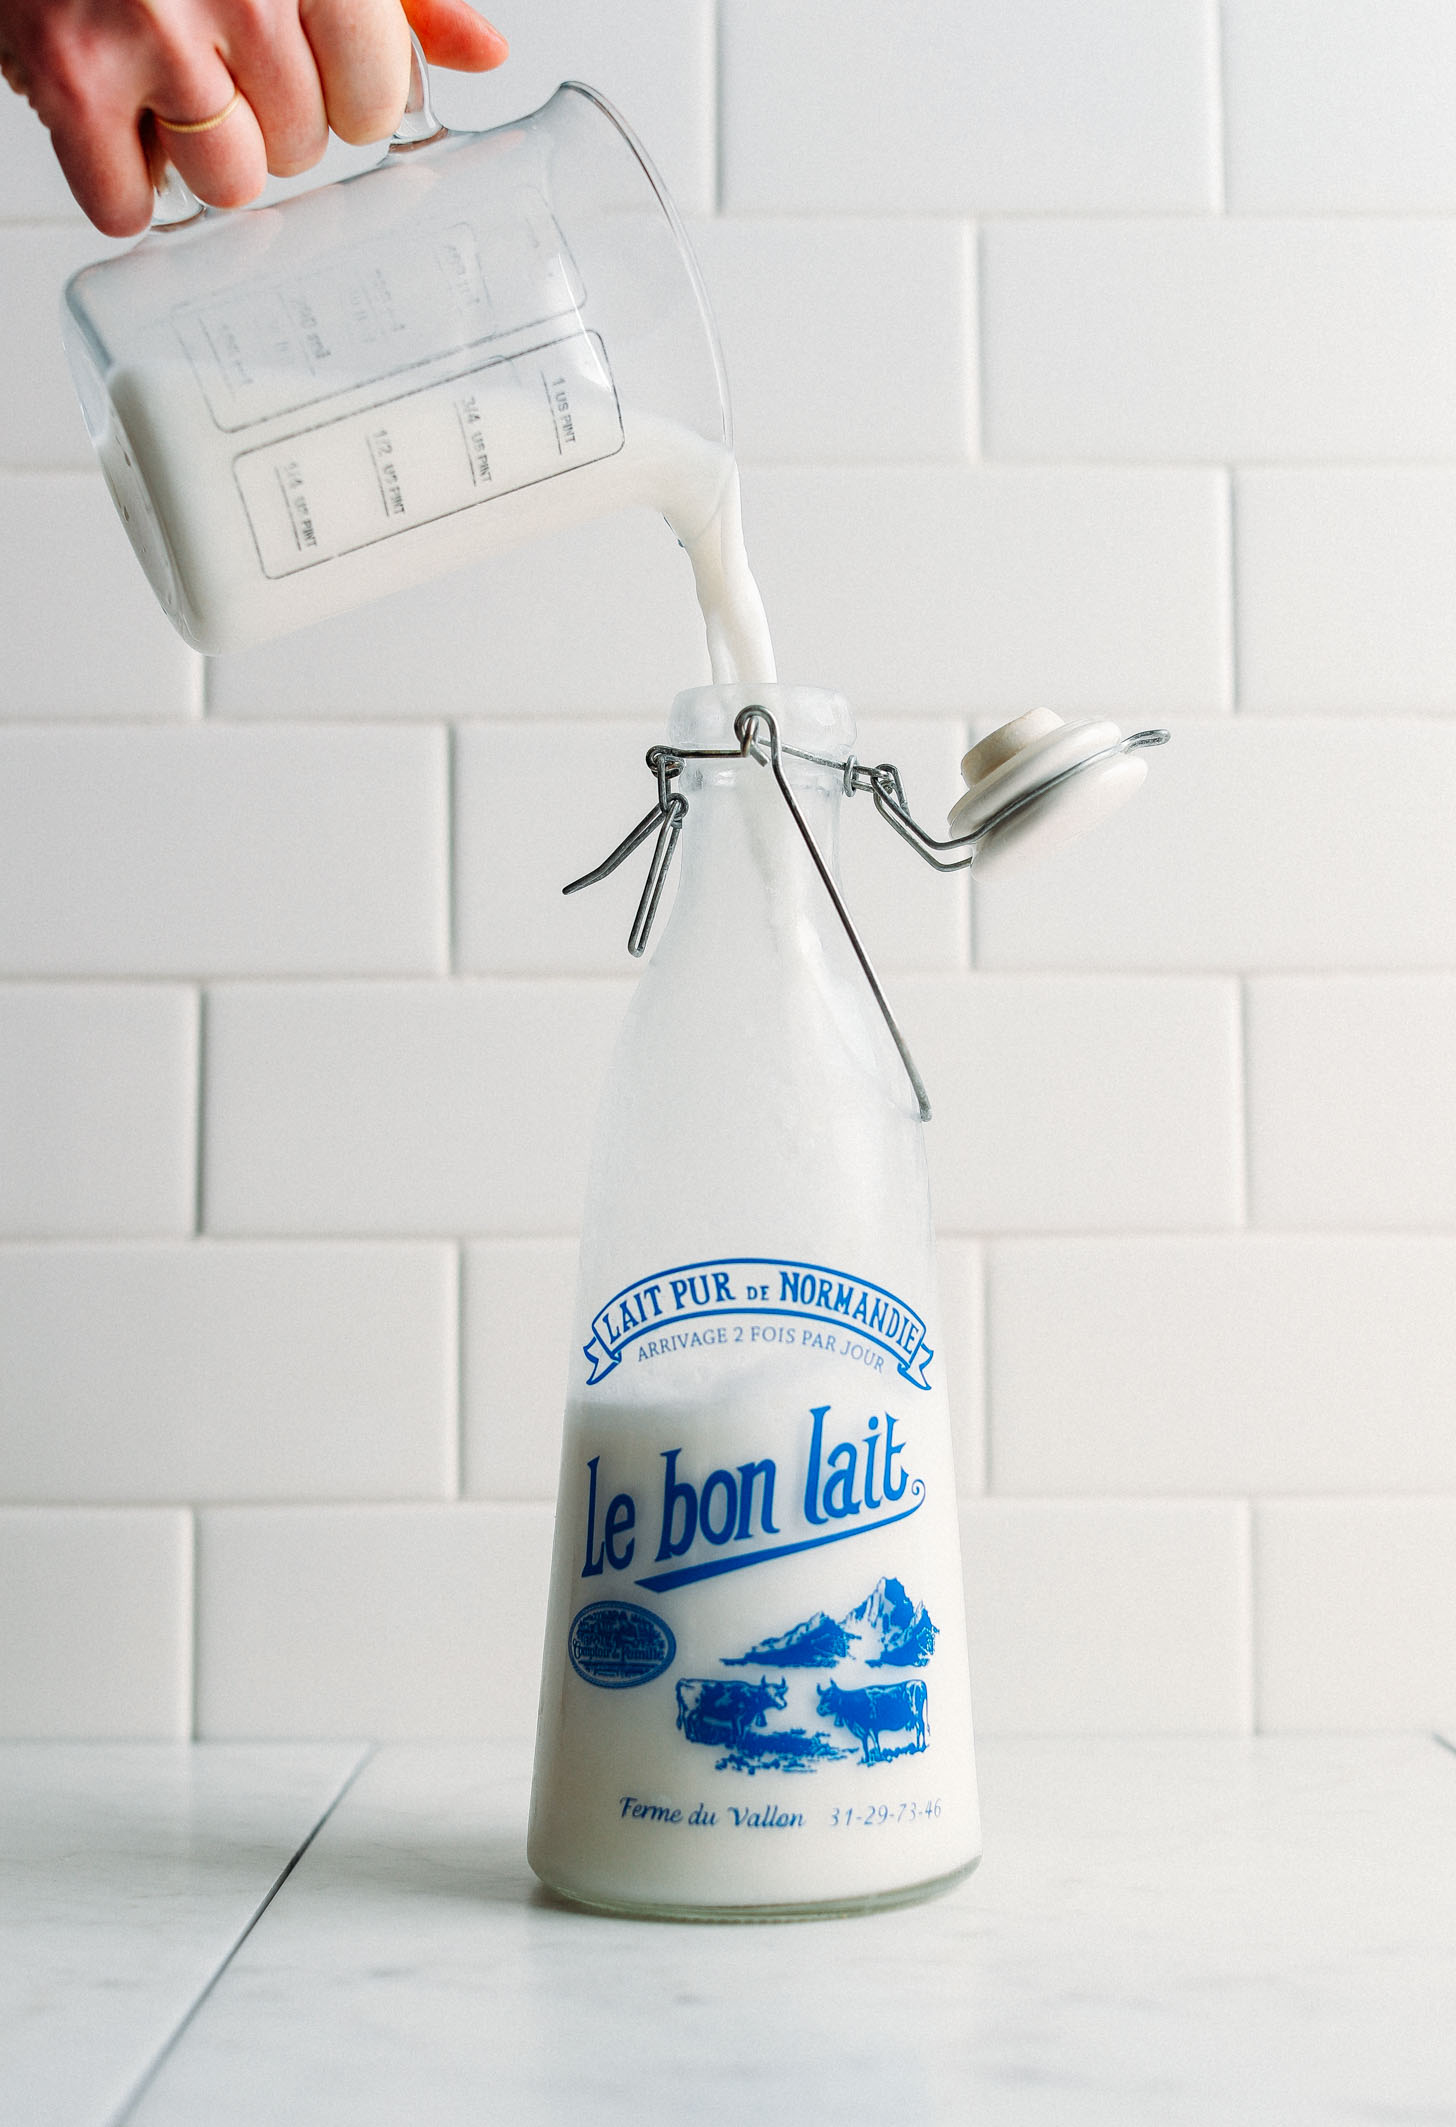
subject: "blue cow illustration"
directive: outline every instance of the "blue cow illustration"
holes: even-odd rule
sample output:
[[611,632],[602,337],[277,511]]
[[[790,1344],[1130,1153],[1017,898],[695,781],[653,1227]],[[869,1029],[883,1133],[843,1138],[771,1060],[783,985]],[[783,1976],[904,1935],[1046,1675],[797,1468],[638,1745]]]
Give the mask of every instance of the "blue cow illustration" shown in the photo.
[[785,1708],[787,1700],[787,1679],[772,1681],[762,1676],[757,1684],[736,1680],[682,1678],[676,1682],[677,1725],[689,1742],[729,1749],[741,1748],[752,1729],[764,1727],[768,1710]]
[[[922,1680],[907,1681],[847,1690],[832,1682],[818,1686],[818,1711],[846,1729],[862,1747],[864,1764],[876,1763],[891,1755],[925,1750],[927,1733],[927,1687]],[[885,1751],[881,1735],[907,1732],[911,1738],[896,1751]]]

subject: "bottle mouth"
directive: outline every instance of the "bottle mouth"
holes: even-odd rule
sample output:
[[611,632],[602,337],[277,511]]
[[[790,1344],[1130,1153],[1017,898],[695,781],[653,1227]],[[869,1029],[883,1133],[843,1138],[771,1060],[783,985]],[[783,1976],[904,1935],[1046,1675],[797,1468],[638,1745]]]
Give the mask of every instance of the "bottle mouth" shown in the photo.
[[773,713],[783,747],[842,763],[853,753],[856,738],[855,717],[845,697],[831,690],[777,683],[737,682],[685,690],[674,699],[668,721],[668,744],[690,748],[736,746],[735,720],[743,710],[758,704]]

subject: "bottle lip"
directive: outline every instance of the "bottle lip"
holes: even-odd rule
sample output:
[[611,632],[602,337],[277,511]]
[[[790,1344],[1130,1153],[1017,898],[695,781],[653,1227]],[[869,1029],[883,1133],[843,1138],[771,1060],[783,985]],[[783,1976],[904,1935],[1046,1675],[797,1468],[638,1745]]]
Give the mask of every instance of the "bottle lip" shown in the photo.
[[758,704],[770,710],[777,724],[782,745],[814,754],[846,758],[853,752],[856,736],[855,717],[846,698],[834,690],[781,683],[736,682],[684,690],[675,697],[668,719],[668,744],[686,747],[733,747],[736,743],[733,723],[742,710]]

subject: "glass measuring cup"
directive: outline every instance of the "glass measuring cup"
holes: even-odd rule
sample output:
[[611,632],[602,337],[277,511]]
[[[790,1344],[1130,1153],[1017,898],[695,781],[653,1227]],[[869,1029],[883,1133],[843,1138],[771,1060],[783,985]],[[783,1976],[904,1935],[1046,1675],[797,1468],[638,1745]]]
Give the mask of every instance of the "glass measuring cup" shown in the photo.
[[660,508],[687,542],[709,525],[733,471],[722,359],[707,299],[678,216],[647,155],[609,104],[591,88],[568,82],[536,114],[485,133],[451,133],[434,123],[420,71],[404,125],[377,168],[274,205],[159,225],[129,254],[81,269],[65,290],[62,326],[74,380],[107,483],[153,591],[183,637],[208,653],[250,646],[584,519],[636,502]]

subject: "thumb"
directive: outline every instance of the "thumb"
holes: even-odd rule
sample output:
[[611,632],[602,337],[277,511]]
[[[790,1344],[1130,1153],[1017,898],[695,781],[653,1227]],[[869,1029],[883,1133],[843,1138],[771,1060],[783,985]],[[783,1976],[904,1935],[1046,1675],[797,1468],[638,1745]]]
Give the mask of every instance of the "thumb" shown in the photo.
[[506,39],[464,0],[402,0],[403,10],[430,63],[452,70],[478,72],[496,68],[507,58],[509,48]]

